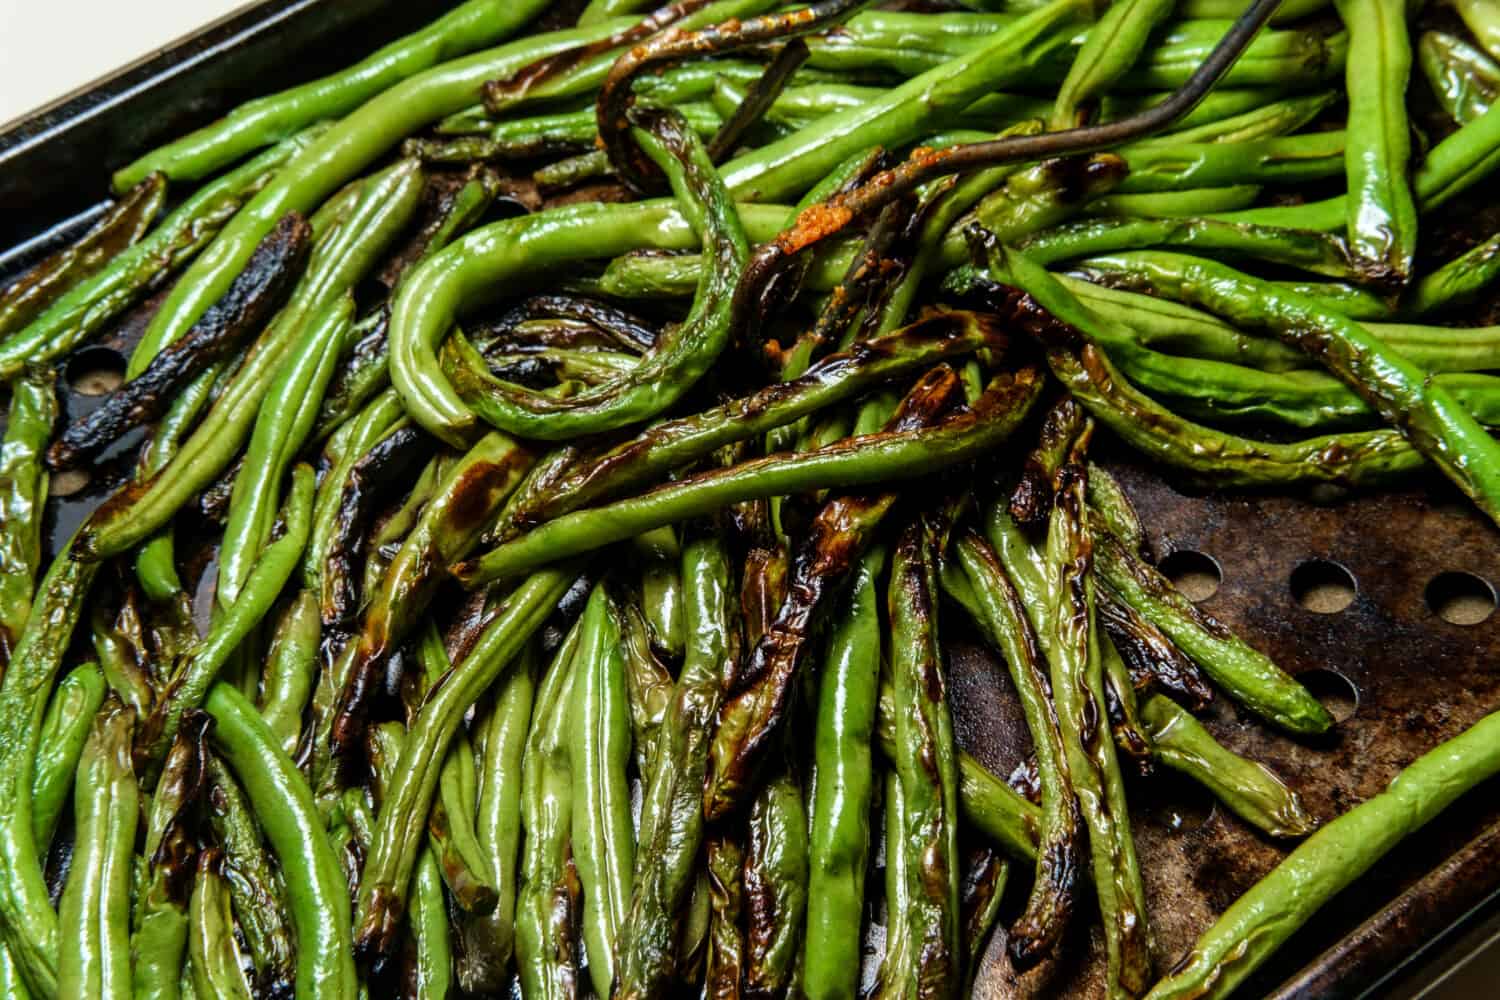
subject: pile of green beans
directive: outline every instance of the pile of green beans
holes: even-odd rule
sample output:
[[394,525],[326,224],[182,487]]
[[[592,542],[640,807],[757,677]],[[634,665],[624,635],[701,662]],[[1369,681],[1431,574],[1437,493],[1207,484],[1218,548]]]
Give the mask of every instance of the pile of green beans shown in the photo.
[[[1500,524],[1500,328],[1467,322],[1493,311],[1500,233],[1454,233],[1449,205],[1500,168],[1500,15],[1474,0],[1440,23],[1399,0],[1288,1],[1200,91],[1240,5],[1229,0],[988,0],[934,13],[834,0],[790,8],[763,0],[593,0],[570,27],[538,0],[472,0],[334,75],[260,98],[99,178],[119,196],[88,231],[0,287],[0,993],[7,997],[384,997],[574,997],[955,997],[974,987],[997,922],[1016,974],[1046,976],[1097,925],[1102,981],[1110,998],[1226,997],[1324,903],[1500,764],[1496,715],[1418,758],[1384,793],[1336,817],[1313,815],[1298,788],[1239,750],[1252,723],[1311,741],[1338,725],[1298,678],[1180,592],[1147,558],[1152,534],[1109,469],[1121,450],[1201,489],[1295,491],[1447,479]],[[1130,807],[1163,768],[1206,789],[1238,823],[1291,850],[1175,963],[1154,947],[1152,882]],[[989,646],[1030,746],[1014,788],[964,747],[949,653],[954,636]],[[139,340],[102,415],[63,427],[65,368],[77,351],[129,328]],[[109,468],[117,484],[66,541],[46,535],[61,476]],[[1413,144],[1413,87],[1430,89],[1449,125]],[[994,150],[1054,141],[1075,154],[1018,162]],[[1184,91],[1199,99],[1143,133],[1128,127]],[[862,974],[880,892],[884,943],[872,984]],[[1247,713],[1235,726],[1197,716],[1217,697]],[[58,896],[49,859],[72,857]]]

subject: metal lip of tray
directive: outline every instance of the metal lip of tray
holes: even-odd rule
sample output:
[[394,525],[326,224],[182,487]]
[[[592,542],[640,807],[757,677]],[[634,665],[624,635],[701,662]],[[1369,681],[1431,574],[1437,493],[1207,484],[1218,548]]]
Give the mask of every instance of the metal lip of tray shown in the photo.
[[[1293,741],[1244,716],[1222,697],[1202,721],[1231,748],[1263,760],[1294,782],[1315,812],[1326,820],[1379,791],[1402,766],[1500,704],[1500,614],[1468,626],[1444,620],[1445,588],[1470,588],[1470,609],[1492,606],[1500,569],[1500,534],[1441,482],[1417,483],[1407,490],[1317,502],[1282,495],[1190,494],[1124,455],[1111,462],[1143,515],[1157,557],[1192,551],[1209,557],[1223,578],[1204,606],[1348,713],[1334,738],[1316,744]],[[269,79],[284,87],[323,75],[434,18],[454,3],[403,4],[395,0],[267,0],[250,6],[30,115],[0,127],[0,282],[81,231],[102,211],[110,172],[171,137],[186,133],[263,91]],[[1413,836],[1322,911],[1240,994],[1284,999],[1362,996],[1393,989],[1410,996],[1414,984],[1460,962],[1485,944],[1500,908],[1500,802],[1493,782],[1465,796],[1430,827]],[[1286,848],[1257,835],[1195,790],[1163,776],[1134,784],[1132,803],[1161,968],[1176,960],[1203,927],[1283,856]],[[978,644],[960,639],[950,644],[957,732],[969,749],[1001,774],[1010,774],[1026,753],[1024,726],[1004,690],[1004,669]],[[1001,932],[993,941],[973,988],[976,996],[1095,995],[1100,942],[1079,933],[1045,986],[1009,972]],[[102,499],[102,483],[77,497],[52,502],[53,538]],[[75,414],[93,403],[72,391],[64,404]],[[123,348],[132,332],[122,328],[100,340]]]

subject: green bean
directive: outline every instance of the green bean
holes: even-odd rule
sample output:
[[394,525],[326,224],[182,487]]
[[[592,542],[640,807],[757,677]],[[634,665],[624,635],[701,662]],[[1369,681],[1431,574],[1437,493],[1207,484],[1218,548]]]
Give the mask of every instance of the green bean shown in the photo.
[[1181,246],[1207,251],[1251,256],[1333,277],[1362,277],[1362,263],[1353,259],[1343,241],[1321,233],[1222,222],[1208,219],[1122,220],[1088,220],[1047,230],[1019,241],[1016,246],[1035,262],[1045,265],[1072,258],[1157,246]]
[[1034,402],[1040,383],[1031,369],[1022,369],[1013,376],[998,376],[975,406],[924,430],[883,433],[848,439],[801,455],[771,456],[720,471],[705,472],[658,488],[641,496],[560,517],[455,568],[454,573],[467,585],[514,576],[535,565],[587,551],[747,499],[790,494],[810,489],[847,488],[923,474],[986,452],[1006,438]]
[[1097,569],[1101,577],[1122,600],[1163,631],[1235,699],[1259,715],[1292,732],[1313,733],[1327,730],[1334,722],[1323,707],[1303,687],[1263,655],[1248,646],[1217,621],[1198,609],[1158,572],[1131,555],[1113,537],[1096,538]]
[[1126,175],[1127,167],[1119,157],[1109,153],[1100,153],[1079,161],[1052,159],[1011,174],[1002,186],[988,195],[976,206],[974,214],[979,223],[1005,241],[1013,241],[1064,222],[1078,213],[1089,200],[1112,190]]
[[613,955],[630,906],[635,847],[630,809],[630,791],[626,773],[630,755],[630,725],[620,633],[603,586],[595,586],[580,624],[581,632],[574,663],[569,745],[570,769],[574,781],[572,835],[584,902],[582,929],[590,973],[597,995],[606,995],[613,980]]
[[[1177,15],[1184,18],[1233,18],[1243,11],[1243,5],[1234,0],[1186,0],[1177,7]],[[1271,17],[1271,24],[1280,24],[1301,19],[1318,12],[1330,5],[1330,0],[1285,0]]]
[[1301,135],[1227,142],[1188,142],[1127,147],[1121,150],[1130,172],[1116,189],[1120,193],[1139,193],[1244,184],[1293,183],[1335,176],[1342,172],[1346,145],[1345,132],[1333,131]]
[[[0,380],[7,380],[28,364],[39,364],[61,356],[97,333],[141,297],[206,247],[256,192],[265,188],[294,156],[309,145],[322,130],[311,130],[284,142],[199,190],[166,218],[147,237],[121,252],[101,271],[69,290],[25,327],[0,342]],[[138,365],[127,365],[126,378],[135,377],[167,340],[147,333],[142,340],[151,348]],[[237,268],[218,290],[221,294],[238,272]],[[218,298],[217,294],[202,301],[203,310]],[[261,235],[269,232],[277,220],[270,219]],[[246,249],[246,261],[259,238]],[[175,332],[186,332],[191,322]]]
[[[459,908],[465,912],[483,914],[495,908],[498,894],[490,879],[488,860],[479,844],[475,828],[474,811],[477,798],[477,781],[474,772],[474,753],[466,733],[457,732],[441,763],[437,795],[428,820],[429,849],[439,865],[441,875]],[[417,643],[417,654],[423,670],[427,691],[437,684],[453,668],[436,625],[429,620]]]
[[58,554],[39,585],[31,616],[19,639],[0,688],[0,773],[4,783],[0,803],[0,924],[10,956],[17,962],[31,992],[46,997],[57,996],[57,922],[43,878],[39,849],[33,830],[32,782],[37,764],[42,723],[47,700],[99,564],[75,559],[71,543]]
[[204,713],[195,711],[186,716],[164,764],[162,774],[147,809],[143,857],[145,863],[139,867],[131,943],[133,992],[136,997],[154,1000],[178,1000],[188,942],[190,895],[199,851],[192,816],[202,796],[209,757],[207,730],[212,720]]
[[[649,623],[652,639],[671,657],[680,658],[685,647],[682,604],[683,596],[680,574],[680,550],[676,535],[671,528],[661,528],[637,538],[634,544],[644,563],[641,572],[641,609]],[[650,656],[650,643],[639,655]],[[643,748],[638,747],[638,756]]]
[[275,736],[281,749],[290,756],[296,752],[300,741],[304,715],[317,671],[321,632],[316,595],[311,590],[300,589],[282,614],[268,653],[259,706],[262,717]]
[[802,939],[809,891],[809,853],[808,828],[801,783],[789,763],[763,786],[751,803],[748,821],[749,831],[743,877],[747,919],[744,991],[748,997],[765,998],[785,996],[792,985]]
[[[597,126],[594,108],[498,121],[482,134],[439,140],[409,139],[403,145],[403,152],[426,163],[445,164],[463,164],[479,160],[523,160],[542,155],[589,149],[597,140]],[[687,102],[673,106],[685,119],[688,126],[700,137],[712,136],[723,122],[714,105],[706,102]]]
[[102,605],[96,605],[91,614],[91,628],[94,651],[107,684],[114,695],[139,718],[145,718],[152,708],[155,696],[149,672],[139,660],[145,651],[136,649],[127,637],[111,626],[107,613]]
[[1198,189],[1160,193],[1134,194],[1111,193],[1091,201],[1085,207],[1085,214],[1120,219],[1192,218],[1237,211],[1254,203],[1260,194],[1260,187],[1253,185],[1236,185],[1231,187]]
[[[1263,30],[1219,82],[1225,87],[1251,87],[1306,88],[1325,86],[1350,60],[1346,59],[1350,45],[1347,32],[1329,36],[1314,29]],[[1120,78],[1118,86],[1123,89],[1177,88],[1184,84],[1230,27],[1226,20],[1178,20],[1156,33],[1144,59]]]
[[190,911],[189,962],[194,989],[199,996],[210,996],[227,1000],[249,1000],[252,996],[250,984],[242,968],[240,955],[233,931],[234,923],[230,908],[230,897],[226,881],[216,869],[219,858],[216,851],[208,850],[201,856],[191,898]]
[[577,20],[580,25],[588,25],[613,17],[636,14],[652,6],[651,0],[591,0]]
[[1383,791],[1317,831],[1236,901],[1199,938],[1190,953],[1149,993],[1149,1000],[1226,997],[1328,901],[1363,874],[1408,835],[1426,825],[1463,793],[1500,770],[1500,715],[1488,715],[1460,735],[1437,746],[1408,766]]
[[1413,285],[1402,303],[1402,314],[1420,316],[1470,301],[1500,275],[1500,236],[1494,236],[1421,278]]
[[[1411,185],[1419,210],[1428,211],[1447,202],[1490,174],[1500,163],[1500,108],[1493,107],[1434,146],[1412,176]],[[1344,226],[1348,208],[1347,195],[1339,195],[1325,200],[1301,205],[1267,207],[1226,214],[1225,221],[1287,226],[1329,232]]]
[[44,309],[66,292],[95,274],[119,254],[141,239],[159,213],[166,196],[165,178],[158,174],[146,177],[103,211],[93,225],[73,243],[54,252],[26,270],[0,292],[0,333],[10,333],[28,324]]
[[43,508],[47,495],[49,477],[43,459],[58,413],[54,373],[38,368],[12,383],[7,421],[0,449],[0,532],[0,655],[8,662],[31,612],[33,593],[42,558]]
[[911,907],[909,869],[911,858],[902,841],[907,819],[899,774],[893,769],[887,772],[884,789],[885,879],[886,946],[871,995],[872,1000],[889,1000],[906,995],[906,984],[913,970],[914,961],[907,936],[900,933],[900,924]]
[[[1100,632],[1098,638],[1103,673],[1106,710],[1115,746],[1118,752],[1134,760],[1141,772],[1148,773],[1151,767],[1152,746],[1140,717],[1136,685],[1131,670],[1110,636]],[[1148,675],[1142,678],[1142,685],[1154,683],[1154,677]]]
[[976,975],[981,966],[992,931],[998,920],[1000,907],[1009,878],[1010,864],[994,849],[982,848],[970,853],[974,860],[964,878],[961,891],[964,912],[963,935],[966,946],[966,963],[969,970],[966,989],[971,992]]
[[1417,48],[1417,61],[1439,103],[1455,122],[1464,124],[1482,115],[1500,96],[1500,64],[1463,40],[1442,32],[1428,31],[1420,37]]
[[324,455],[332,460],[321,480],[314,510],[312,535],[303,561],[301,574],[304,587],[315,593],[321,591],[324,568],[333,542],[340,511],[342,497],[356,463],[395,428],[402,425],[403,412],[394,393],[388,391],[378,395],[335,432],[325,448]]
[[[633,758],[644,788],[649,789],[656,749],[673,695],[674,677],[654,652],[651,639],[652,631],[639,607],[634,604],[615,601],[611,605],[620,633],[632,732]],[[681,558],[674,540],[674,556],[671,574],[677,590],[675,596],[678,629],[682,629],[681,610],[682,593],[678,570]],[[679,648],[678,658],[684,650]]]
[[304,779],[290,759],[277,747],[275,738],[251,704],[231,686],[219,682],[210,690],[203,707],[216,721],[213,740],[241,784],[277,858],[287,889],[296,936],[297,971],[295,980],[299,997],[353,999],[357,993],[345,890],[329,839]]
[[479,723],[483,734],[476,832],[489,863],[489,873],[497,893],[497,905],[488,915],[463,917],[460,926],[464,942],[458,966],[458,980],[469,992],[496,991],[508,983],[507,972],[514,949],[517,888],[517,854],[520,842],[520,802],[523,755],[533,708],[533,697],[538,679],[538,659],[534,645],[522,653],[523,659],[503,681],[486,718]]
[[96,718],[80,759],[74,798],[76,821],[74,856],[59,909],[58,997],[94,997],[116,1000],[132,996],[129,935],[131,863],[138,819],[138,790],[131,762],[131,733],[134,721],[131,711],[115,704]]
[[568,748],[575,657],[581,630],[576,624],[559,648],[537,689],[532,715],[532,723],[521,760],[521,825],[525,834],[516,903],[515,936],[516,963],[524,997],[542,1000],[567,1000],[577,995],[579,972],[578,943],[576,937],[579,884],[570,849],[573,787]]
[[1305,836],[1318,827],[1315,818],[1308,813],[1299,796],[1264,764],[1239,756],[1218,743],[1192,715],[1164,696],[1154,694],[1141,704],[1141,717],[1151,741],[1153,758],[1204,785],[1237,816],[1274,838],[1295,838]]
[[468,655],[429,694],[413,720],[407,745],[402,755],[397,785],[381,808],[375,844],[360,883],[358,945],[363,955],[388,954],[405,909],[405,898],[421,841],[421,829],[436,791],[442,759],[466,711],[513,660],[574,579],[567,571],[554,568],[535,573],[517,588],[491,620]]
[[1407,176],[1411,150],[1405,99],[1412,55],[1406,28],[1406,6],[1403,0],[1336,0],[1335,4],[1350,36],[1350,55],[1345,76],[1349,107],[1346,171],[1349,194],[1347,228],[1352,251],[1371,266],[1373,272],[1382,282],[1400,287],[1410,279],[1417,232],[1417,208]]
[[692,887],[693,868],[703,838],[702,787],[708,768],[708,751],[721,697],[721,684],[733,662],[728,557],[719,538],[691,537],[683,547],[681,575],[684,587],[684,631],[686,642],[682,665],[660,734],[644,794],[630,908],[618,941],[616,962],[617,996],[631,999],[659,994],[673,971],[676,942],[674,922]]
[[704,993],[708,1000],[736,1000],[740,995],[745,943],[741,927],[744,904],[743,867],[744,853],[742,845],[733,837],[722,831],[710,835],[706,851],[708,871],[711,885],[711,916],[709,934],[709,952],[706,964]]
[[1481,46],[1494,58],[1500,59],[1500,20],[1490,6],[1481,0],[1450,0],[1450,4],[1458,13]]
[[1224,266],[1197,259],[1167,255],[1133,253],[1114,258],[1108,266],[1122,267],[1147,277],[1158,290],[1189,299],[1238,324],[1262,329],[1318,358],[1331,372],[1361,396],[1382,418],[1396,426],[1417,450],[1437,466],[1492,519],[1500,518],[1500,447],[1446,389],[1432,383],[1428,373],[1390,349],[1362,326],[1324,309],[1300,295],[1282,290]]
[[895,706],[896,755],[892,762],[899,776],[903,817],[899,828],[901,848],[906,852],[908,909],[892,914],[892,932],[909,952],[911,965],[902,992],[912,996],[949,996],[961,986],[962,947],[959,937],[958,860],[956,836],[958,817],[958,767],[947,701],[947,684],[937,643],[935,576],[928,525],[918,521],[903,531],[893,555],[888,603],[891,626],[891,672]]
[[51,841],[64,805],[73,788],[77,764],[94,718],[105,698],[106,688],[103,676],[97,664],[87,663],[70,671],[58,684],[50,699],[42,725],[32,780],[32,822],[34,842],[43,853]]
[[415,870],[412,897],[411,930],[415,943],[414,967],[408,980],[413,988],[411,995],[418,1000],[443,1000],[449,996],[452,988],[452,954],[449,923],[443,893],[443,881],[430,849],[422,853]]
[[1089,105],[1107,92],[1137,61],[1147,48],[1152,31],[1173,12],[1176,0],[1124,0],[1110,6],[1086,35],[1083,43],[1059,89],[1050,122],[1052,129],[1070,128],[1082,124],[1089,116]]
[[859,979],[860,946],[847,929],[862,920],[866,869],[871,840],[869,821],[873,792],[872,734],[875,723],[881,655],[878,584],[886,559],[886,552],[877,546],[862,556],[845,597],[834,617],[818,682],[810,827],[805,989],[812,1000],[856,996]]
[[1042,647],[1018,591],[1005,572],[994,550],[978,536],[971,533],[957,542],[957,555],[976,601],[977,621],[991,643],[1002,651],[1032,738],[1043,805],[1036,876],[1025,913],[1010,930],[1011,954],[1026,965],[1047,954],[1055,946],[1071,916],[1080,861],[1078,841],[1082,833],[1082,818],[1073,792],[1070,763],[1065,752],[1048,681],[1042,671]]
[[1137,996],[1146,989],[1151,971],[1144,896],[1114,744],[1100,723],[1106,721],[1101,651],[1094,612],[1093,553],[1098,541],[1089,532],[1085,507],[1086,475],[1083,459],[1093,428],[1076,404],[1069,402],[1055,434],[1067,450],[1052,480],[1054,499],[1048,528],[1043,567],[1051,589],[1048,651],[1052,668],[1052,686],[1060,732],[1080,810],[1087,825],[1095,888],[1103,920],[1107,959],[1107,989],[1111,995]]
[[129,187],[150,172],[161,170],[174,180],[196,180],[209,175],[258,148],[277,141],[316,122],[340,118],[410,78],[455,57],[490,46],[519,29],[546,6],[541,0],[470,0],[416,32],[396,40],[353,65],[334,74],[242,104],[224,118],[137,159],[114,174],[113,183],[117,191]]
[[259,625],[300,561],[307,539],[313,495],[313,472],[305,463],[294,470],[292,484],[282,511],[284,533],[263,550],[237,601],[213,622],[208,634],[176,672],[149,720],[144,723],[139,754],[146,762],[146,775],[153,776],[174,737],[184,711],[200,706],[224,664],[250,632]]
[[0,996],[5,996],[9,1000],[31,1000],[32,995],[21,976],[19,968],[6,949],[0,946]]
[[227,882],[231,902],[248,949],[257,987],[276,996],[291,990],[295,969],[294,945],[290,929],[286,925],[287,895],[270,857],[262,843],[260,827],[239,785],[218,758],[210,758],[207,769],[210,782],[207,798],[210,824],[222,853],[221,873]]
[[1325,92],[1291,97],[1262,105],[1250,110],[1190,128],[1180,129],[1132,143],[1126,150],[1201,143],[1238,143],[1265,140],[1295,132],[1316,118],[1340,99],[1336,91]]
[[[1194,109],[1151,140],[1136,140],[1141,143],[1158,139],[1168,143],[1183,141],[1212,141],[1221,134],[1220,123],[1228,123],[1241,116],[1251,115],[1278,106],[1284,90],[1280,87],[1258,88],[1235,88],[1220,86],[1212,90]],[[1119,93],[1108,95],[1101,100],[1101,119],[1108,121],[1143,111],[1159,104],[1170,95],[1165,93],[1128,94]],[[1203,138],[1193,138],[1195,130],[1205,128]],[[1313,99],[1311,95],[1301,98],[1290,98],[1288,102]]]

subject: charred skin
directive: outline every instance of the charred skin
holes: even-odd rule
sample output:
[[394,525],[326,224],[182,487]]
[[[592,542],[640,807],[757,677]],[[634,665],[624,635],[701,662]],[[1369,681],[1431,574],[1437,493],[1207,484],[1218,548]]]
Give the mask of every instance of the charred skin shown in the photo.
[[708,1000],[737,1000],[741,995],[741,981],[745,958],[745,941],[741,925],[745,902],[743,875],[744,849],[735,837],[722,830],[708,837],[707,862],[711,890],[711,915],[707,967],[704,994]]
[[947,683],[938,641],[935,567],[928,525],[918,520],[903,530],[893,555],[890,584],[891,671],[896,707],[896,756],[894,762],[902,798],[901,847],[906,856],[907,908],[903,918],[895,919],[891,932],[903,938],[909,961],[909,976],[900,993],[921,1000],[957,996],[962,987],[963,952],[959,898],[960,862],[957,846],[958,807],[958,763],[947,699]]
[[1212,700],[1215,693],[1195,662],[1179,649],[1162,631],[1119,600],[1102,586],[1096,594],[1096,612],[1101,625],[1130,670],[1135,689],[1141,693],[1154,684],[1184,700],[1195,710],[1203,710]]
[[[787,596],[764,635],[759,639],[736,683],[737,690],[722,708],[711,751],[711,764],[704,796],[704,813],[710,821],[724,816],[740,803],[787,712],[794,681],[810,647],[810,639],[819,608],[847,577],[899,495],[890,492],[835,498],[820,511],[793,559],[787,586]],[[932,424],[962,395],[959,379],[952,370],[943,365],[919,380],[885,430],[898,434]]]
[[302,216],[291,212],[258,244],[245,269],[182,338],[164,348],[139,375],[123,384],[98,408],[72,424],[47,452],[48,465],[58,472],[86,462],[132,428],[156,420],[171,405],[175,393],[209,365],[233,352],[249,337],[258,333],[285,299],[306,264],[312,243],[312,229]]

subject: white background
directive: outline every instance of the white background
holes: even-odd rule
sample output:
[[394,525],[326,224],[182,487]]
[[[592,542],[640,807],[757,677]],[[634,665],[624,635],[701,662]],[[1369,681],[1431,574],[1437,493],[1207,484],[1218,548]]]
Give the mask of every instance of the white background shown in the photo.
[[0,125],[86,85],[117,68],[135,62],[196,29],[246,5],[246,0],[0,0]]

